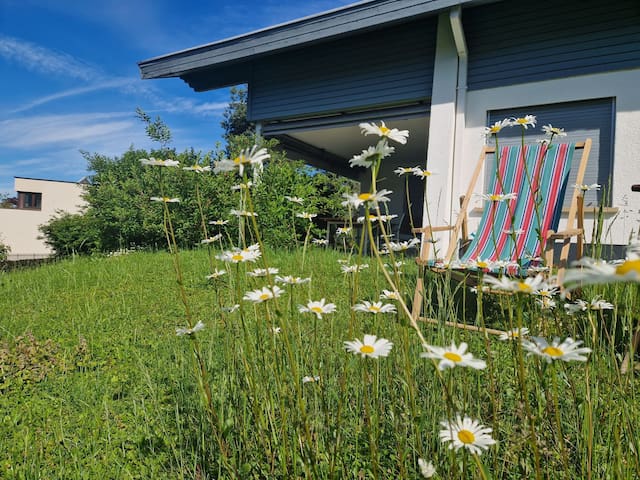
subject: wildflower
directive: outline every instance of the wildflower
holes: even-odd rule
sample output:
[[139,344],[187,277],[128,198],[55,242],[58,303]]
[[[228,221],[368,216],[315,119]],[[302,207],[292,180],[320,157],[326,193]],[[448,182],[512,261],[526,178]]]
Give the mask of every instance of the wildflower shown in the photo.
[[140,159],[140,163],[143,165],[150,166],[173,167],[179,166],[179,161],[166,159],[166,160],[156,159],[152,157],[148,159]]
[[516,328],[506,331],[499,335],[499,340],[503,341],[516,340],[529,334],[529,329],[525,327],[521,328]]
[[359,194],[342,194],[347,199],[341,204],[345,206],[351,205],[355,208],[359,208],[362,205],[366,203],[371,204],[376,204],[382,202],[389,202],[390,200],[387,195],[391,194],[392,192],[388,190],[384,189],[376,193],[372,193],[368,192]]
[[409,134],[409,130],[399,130],[395,128],[391,129],[388,128],[382,120],[380,127],[373,123],[360,123],[361,133],[365,135],[369,135],[372,134],[392,140],[401,144],[406,144]]
[[380,294],[380,299],[387,300],[400,300],[401,298],[400,294],[397,292],[384,289],[382,294]]
[[418,167],[399,167],[394,170],[394,173],[400,176],[404,175],[405,174],[411,174],[413,173],[415,168],[420,168]]
[[415,247],[420,244],[420,239],[414,238],[408,241],[398,242],[389,242],[388,246],[391,251],[396,252],[404,252],[410,249]]
[[428,462],[425,460],[421,458],[418,459],[418,464],[420,472],[423,478],[431,478],[435,475],[436,471],[435,467],[433,466],[432,462]]
[[426,179],[434,174],[431,170],[422,169],[419,167],[414,167],[413,170],[413,175],[418,177],[422,179]]
[[468,449],[470,453],[479,455],[484,450],[488,450],[488,447],[497,442],[491,437],[492,429],[483,425],[467,416],[463,418],[457,415],[455,421],[444,421],[440,422],[443,429],[439,432],[441,443],[451,442],[448,448],[457,450],[464,448]]
[[211,172],[211,167],[209,166],[203,166],[195,164],[195,165],[187,167],[183,167],[183,170],[188,171],[193,171],[197,173]]
[[536,121],[536,117],[532,115],[526,115],[525,117],[513,118],[511,120],[511,124],[514,126],[519,125],[525,129],[527,129],[529,125],[530,126],[535,127]]
[[523,229],[510,229],[506,230],[503,230],[503,233],[507,235],[521,235],[525,233],[525,230]]
[[228,224],[229,221],[227,220],[214,220],[207,222],[211,225],[223,226],[227,224]]
[[163,197],[150,197],[150,201],[169,203],[180,203],[180,198]]
[[318,319],[321,319],[323,314],[334,313],[336,310],[336,305],[332,303],[324,303],[327,301],[323,298],[319,301],[310,301],[305,305],[299,305],[299,312],[304,313],[314,313]]
[[229,214],[234,215],[240,217],[256,217],[257,213],[244,210],[231,209]]
[[265,148],[258,149],[258,148],[255,144],[253,147],[242,150],[238,156],[233,159],[225,159],[215,163],[214,170],[217,173],[235,170],[237,167],[239,175],[243,175],[245,167],[253,166],[261,169],[263,161],[269,158],[270,156]]
[[279,273],[279,269],[277,268],[270,267],[266,269],[262,268],[255,269],[252,271],[247,272],[247,276],[248,275],[255,278],[258,277],[264,277],[268,275],[274,275]]
[[303,384],[308,383],[316,383],[320,381],[320,376],[305,376],[302,378],[302,382]]
[[421,357],[439,360],[438,369],[441,371],[458,366],[463,367],[469,367],[475,369],[484,369],[487,363],[483,360],[474,358],[472,353],[466,353],[468,345],[463,341],[458,348],[453,341],[451,346],[447,348],[438,347],[425,344],[424,347],[427,351],[420,354]]
[[615,307],[611,303],[597,297],[593,299],[592,300],[589,305],[589,309],[598,311],[615,309],[613,308]]
[[369,264],[355,264],[353,265],[343,265],[342,264],[341,269],[343,273],[355,273],[367,268],[369,268]]
[[487,137],[495,135],[501,131],[505,127],[512,126],[510,119],[505,119],[495,122],[494,124],[488,127],[485,127],[484,132],[484,136]]
[[221,310],[226,313],[232,313],[236,311],[240,308],[240,306],[239,304],[235,304],[235,305],[228,307],[221,307]]
[[388,356],[392,348],[393,343],[383,338],[377,338],[375,335],[365,334],[363,340],[356,339],[353,341],[345,341],[344,345],[347,351],[357,355],[358,353],[363,357],[368,357],[375,358]]
[[216,258],[225,262],[238,263],[247,262],[245,261],[255,262],[261,255],[260,248],[256,246],[252,246],[245,249],[235,249],[224,252],[216,256]]
[[355,305],[351,308],[355,311],[375,314],[382,313],[396,313],[396,307],[391,304],[384,304],[381,302],[374,302],[362,301],[364,302]]
[[359,166],[367,168],[371,167],[376,160],[385,158],[394,153],[395,149],[394,147],[390,147],[385,141],[379,141],[376,146],[370,146],[360,154],[356,155],[349,160],[349,163],[351,167]]
[[565,137],[567,134],[564,130],[563,128],[552,127],[554,126],[550,125],[545,125],[541,127],[544,133],[551,136]]
[[542,309],[547,310],[551,310],[555,308],[556,307],[556,303],[552,298],[544,296],[535,299],[536,304],[540,306],[541,308]]
[[302,205],[304,203],[304,199],[300,197],[294,196],[285,196],[284,198],[290,202],[295,203]]
[[273,327],[272,326],[271,331],[274,335],[277,335],[281,333],[281,327]]
[[221,234],[217,234],[212,237],[210,237],[206,239],[201,240],[200,244],[208,244],[213,243],[221,239],[222,237],[222,235]]
[[308,278],[295,277],[288,275],[290,276],[276,276],[275,281],[280,283],[292,285],[297,285],[307,283],[311,281],[311,278],[307,277]]
[[510,200],[514,200],[518,197],[516,193],[509,193],[507,194],[479,194],[480,197],[485,200],[493,202],[500,202]]
[[613,264],[601,261],[597,261],[584,257],[578,264],[583,268],[572,268],[567,270],[563,282],[567,289],[572,289],[580,286],[596,284],[603,284],[617,282],[640,282],[640,258],[630,258],[617,264]]
[[198,321],[195,326],[188,328],[176,328],[176,335],[179,336],[188,336],[193,334],[204,329],[205,327],[202,321]]
[[520,293],[526,293],[531,294],[544,288],[547,288],[542,275],[538,275],[535,277],[528,277],[524,280],[520,279],[511,279],[505,276],[498,279],[494,277],[488,276],[484,277],[484,282],[490,285],[492,289]]
[[285,292],[281,288],[277,286],[272,287],[265,287],[252,291],[246,293],[243,299],[255,303],[261,303],[274,298],[277,298]]
[[571,315],[575,315],[574,314],[582,311],[586,311],[588,307],[588,303],[583,300],[579,299],[572,303],[568,303],[564,305],[565,310],[567,314]]
[[246,182],[231,186],[231,190],[234,191],[246,190],[252,187],[254,182],[248,181]]
[[206,276],[207,279],[216,279],[226,274],[227,273],[226,270],[223,270],[215,269],[212,273]]
[[583,194],[588,191],[594,190],[596,191],[600,190],[601,186],[600,184],[594,183],[589,185],[583,184],[575,184],[574,187],[578,190],[580,190]]
[[352,231],[352,227],[338,227],[336,231],[336,235],[340,236],[341,235],[349,235]]
[[549,363],[555,360],[561,360],[568,362],[573,360],[578,361],[586,361],[587,357],[582,355],[592,352],[591,348],[581,347],[578,346],[584,342],[574,340],[570,337],[566,338],[561,344],[559,338],[555,337],[550,346],[543,337],[532,337],[533,341],[523,340],[522,344],[523,348],[529,352],[529,355],[534,354],[543,357]]
[[483,260],[480,258],[476,258],[478,259],[472,260],[469,263],[469,267],[481,270],[491,270],[494,268],[494,264],[495,263],[490,260]]
[[396,214],[389,214],[385,215],[381,215],[377,218],[382,222],[388,222],[398,217],[398,215]]
[[315,238],[313,239],[312,240],[312,244],[316,245],[317,246],[325,246],[329,243],[327,239],[319,239]]
[[296,214],[296,217],[309,220],[310,221],[312,221],[313,218],[317,217],[317,214],[313,213],[303,212]]

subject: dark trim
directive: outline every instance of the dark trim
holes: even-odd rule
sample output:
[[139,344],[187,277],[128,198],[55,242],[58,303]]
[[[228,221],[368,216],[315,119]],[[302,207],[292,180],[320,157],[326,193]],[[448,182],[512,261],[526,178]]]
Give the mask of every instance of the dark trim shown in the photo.
[[79,182],[73,181],[57,180],[45,179],[29,177],[15,176],[14,175],[14,179],[31,180],[38,181],[51,182],[62,183],[79,184]]
[[314,146],[285,134],[275,136],[279,142],[279,148],[286,151],[289,158],[302,160],[306,163],[317,168],[321,169],[356,180],[358,179],[358,173],[359,169],[351,169],[348,164],[348,159]]

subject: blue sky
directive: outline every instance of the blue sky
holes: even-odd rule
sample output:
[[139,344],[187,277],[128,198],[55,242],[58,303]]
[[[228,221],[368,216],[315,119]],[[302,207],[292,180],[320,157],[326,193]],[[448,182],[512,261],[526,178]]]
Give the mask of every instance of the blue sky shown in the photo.
[[0,98],[0,193],[13,193],[13,176],[75,181],[87,174],[85,162],[79,151],[97,152],[111,156],[120,155],[132,145],[141,148],[150,147],[143,125],[133,114],[138,105],[153,117],[159,114],[172,130],[176,149],[193,147],[199,150],[212,150],[221,137],[220,120],[229,95],[227,89],[196,94],[181,79],[140,80],[137,61],[218,40],[353,3],[353,0],[211,0],[207,1],[177,0],[103,0],[99,2],[80,0],[0,0],[0,76],[2,87]]

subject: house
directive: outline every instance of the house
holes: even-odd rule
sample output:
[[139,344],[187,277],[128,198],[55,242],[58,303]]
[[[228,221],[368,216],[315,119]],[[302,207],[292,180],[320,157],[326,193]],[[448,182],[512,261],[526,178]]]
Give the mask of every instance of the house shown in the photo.
[[0,208],[0,241],[11,248],[8,259],[12,260],[44,258],[50,256],[53,252],[40,237],[39,226],[45,224],[55,215],[60,212],[77,213],[81,211],[85,204],[83,197],[84,189],[82,181],[74,182],[15,177],[14,183],[17,194],[16,208]]
[[[640,194],[631,192],[631,185],[640,182],[640,28],[640,2],[634,0],[602,2],[595,0],[540,0],[536,2],[471,0],[369,0],[250,33],[139,62],[142,79],[179,77],[198,93],[236,84],[248,84],[248,115],[264,136],[277,137],[292,157],[302,158],[314,165],[361,180],[366,188],[366,172],[349,168],[348,159],[371,143],[371,138],[359,135],[358,122],[383,120],[390,126],[411,131],[407,146],[396,146],[396,154],[384,162],[381,187],[398,193],[390,209],[401,216],[407,210],[404,181],[392,173],[396,167],[420,165],[438,173],[428,180],[425,206],[433,223],[454,222],[459,196],[469,184],[472,168],[484,143],[483,128],[501,118],[531,114],[538,116],[539,125],[563,127],[574,139],[593,138],[594,145],[584,183],[600,183],[604,189],[586,194],[587,218],[593,218],[594,207],[603,206],[607,244],[625,245],[640,222]],[[413,203],[420,203],[423,185],[415,180],[408,186]],[[519,133],[514,130],[504,136],[504,142],[519,142]],[[541,136],[540,129],[527,129],[528,140]],[[480,217],[474,209],[471,221]],[[586,221],[587,233],[594,223]]]

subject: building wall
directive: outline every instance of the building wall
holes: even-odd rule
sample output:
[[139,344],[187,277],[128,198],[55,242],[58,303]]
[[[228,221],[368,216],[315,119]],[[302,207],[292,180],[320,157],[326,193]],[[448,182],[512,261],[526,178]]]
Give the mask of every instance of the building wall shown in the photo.
[[83,192],[83,186],[77,183],[21,178],[15,178],[15,191],[20,192],[33,192],[42,194],[41,210],[19,209],[0,209],[0,240],[11,248],[9,259],[46,257],[52,254],[51,250],[40,238],[41,234],[38,228],[41,224],[45,224],[60,210],[72,213],[78,213],[86,203],[81,196]]

